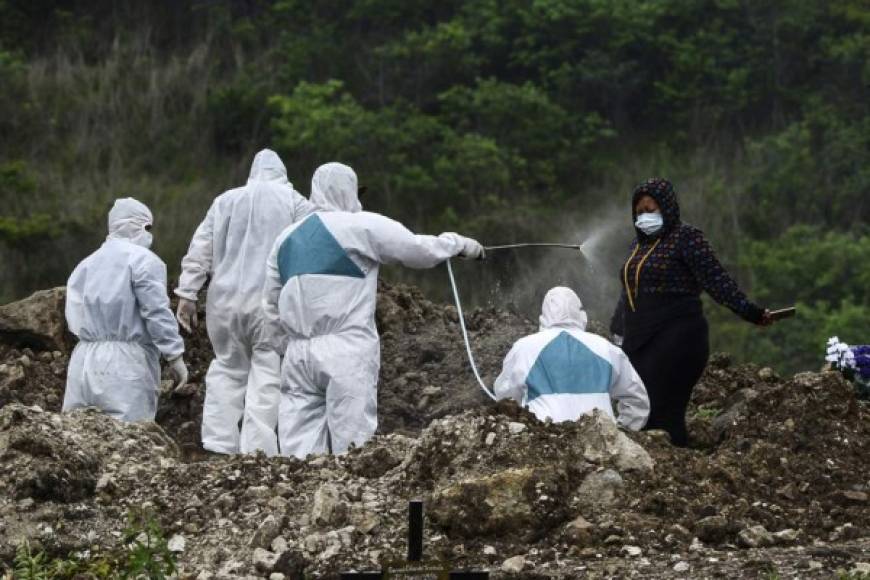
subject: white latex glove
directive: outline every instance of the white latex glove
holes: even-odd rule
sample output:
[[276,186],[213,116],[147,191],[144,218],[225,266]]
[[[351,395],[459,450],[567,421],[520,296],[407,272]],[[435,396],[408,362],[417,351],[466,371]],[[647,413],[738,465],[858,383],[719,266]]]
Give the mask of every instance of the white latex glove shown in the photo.
[[624,338],[620,335],[614,334],[612,336],[612,341],[614,345],[621,347],[623,343]]
[[188,377],[188,370],[182,356],[177,357],[167,361],[170,367],[170,371],[173,376],[175,383],[173,388],[176,389],[183,387],[187,383]]
[[485,259],[485,251],[483,246],[475,240],[471,238],[463,237],[463,247],[459,254],[460,257],[468,259]]
[[198,325],[197,306],[195,301],[190,300],[183,298],[179,298],[176,316],[180,325],[186,332],[190,334],[196,329]]

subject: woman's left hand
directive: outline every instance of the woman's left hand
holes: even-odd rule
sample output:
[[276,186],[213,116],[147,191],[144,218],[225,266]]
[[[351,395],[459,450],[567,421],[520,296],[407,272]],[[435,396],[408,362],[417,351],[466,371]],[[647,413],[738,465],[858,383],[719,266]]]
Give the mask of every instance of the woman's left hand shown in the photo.
[[769,309],[765,309],[761,319],[758,324],[761,326],[771,326],[776,320],[772,317],[771,317]]

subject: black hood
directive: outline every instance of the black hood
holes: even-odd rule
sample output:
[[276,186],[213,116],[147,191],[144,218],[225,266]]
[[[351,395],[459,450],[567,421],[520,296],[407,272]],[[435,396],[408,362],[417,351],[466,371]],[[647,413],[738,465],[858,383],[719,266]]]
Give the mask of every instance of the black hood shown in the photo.
[[[680,211],[675,190],[671,182],[662,178],[651,178],[637,186],[633,193],[631,206],[633,224],[637,217],[635,210],[638,200],[645,195],[652,197],[658,204],[663,218],[663,227],[660,236],[667,233],[680,225]],[[650,237],[635,227],[639,239],[645,239]]]

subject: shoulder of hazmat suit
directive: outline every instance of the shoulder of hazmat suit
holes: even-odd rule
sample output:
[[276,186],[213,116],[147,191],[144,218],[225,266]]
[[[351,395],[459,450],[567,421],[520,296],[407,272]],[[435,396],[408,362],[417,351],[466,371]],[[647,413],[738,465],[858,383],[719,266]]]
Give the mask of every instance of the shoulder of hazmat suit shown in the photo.
[[431,267],[462,252],[466,239],[453,233],[436,236],[416,235],[397,222],[375,213],[363,212],[358,199],[357,178],[352,169],[336,162],[319,167],[312,180],[311,201],[321,210],[285,230],[276,241],[269,258],[263,294],[263,305],[273,349],[285,354],[282,370],[282,396],[279,431],[282,454],[300,456],[329,451],[343,453],[351,443],[362,444],[376,431],[376,389],[379,367],[379,342],[375,322],[375,312],[378,270],[381,263],[396,263],[417,268]]
[[94,405],[116,418],[127,421],[154,420],[160,374],[159,356],[173,359],[183,354],[184,346],[169,305],[165,264],[149,250],[152,235],[144,228],[152,223],[151,212],[135,199],[118,199],[109,215],[109,236],[105,243],[76,267],[67,284],[66,315],[69,328],[80,339],[70,360],[63,409],[67,410]]
[[611,399],[616,400],[618,409],[617,424],[632,430],[638,430],[645,425],[649,412],[649,400],[642,382],[623,351],[603,338],[585,331],[587,316],[578,297],[569,288],[555,287],[548,292],[543,303],[539,332],[521,339],[515,343],[505,359],[502,372],[493,385],[498,399],[511,398],[530,409],[540,419],[550,418],[556,422],[574,420],[596,408],[613,418]]
[[[221,453],[251,452],[261,449],[271,456],[277,453],[275,431],[279,398],[279,359],[265,344],[261,301],[266,259],[275,239],[284,228],[311,213],[315,207],[293,188],[287,177],[285,165],[274,151],[264,149],[255,156],[246,185],[223,193],[215,199],[193,237],[182,263],[182,272],[175,293],[183,298],[194,301],[209,275],[210,279],[206,302],[207,331],[216,356],[207,373],[202,432],[203,445],[208,450]],[[237,426],[241,418],[243,422],[241,432]]]

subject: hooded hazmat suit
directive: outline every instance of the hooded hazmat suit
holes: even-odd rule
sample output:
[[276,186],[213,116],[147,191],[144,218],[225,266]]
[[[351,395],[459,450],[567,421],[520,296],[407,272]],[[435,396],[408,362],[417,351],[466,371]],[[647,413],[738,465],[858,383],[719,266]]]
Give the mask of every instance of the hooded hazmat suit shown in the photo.
[[[216,356],[207,373],[201,440],[205,449],[224,454],[262,450],[269,456],[277,453],[276,427],[280,390],[280,358],[264,343],[261,298],[267,256],[275,239],[284,228],[312,212],[314,208],[288,181],[285,167],[276,153],[267,149],[256,154],[246,186],[225,192],[216,198],[194,235],[187,254],[182,261],[182,273],[175,293],[181,298],[195,300],[207,277],[211,275],[206,302],[207,331]],[[244,418],[240,433],[239,421]]]
[[502,372],[493,384],[497,399],[512,398],[531,411],[541,420],[549,418],[556,422],[574,420],[596,408],[613,418],[611,399],[617,400],[618,407],[617,424],[635,431],[643,427],[649,415],[649,402],[644,385],[623,351],[602,337],[586,332],[587,316],[577,295],[570,288],[556,287],[548,291],[543,303],[539,332],[518,340],[509,352],[504,362]]
[[169,306],[166,265],[149,250],[152,235],[145,229],[152,224],[152,215],[146,206],[131,198],[117,200],[109,214],[108,223],[109,235],[103,245],[75,268],[67,284],[66,315],[68,327],[79,339],[70,360],[63,406],[64,411],[90,406],[98,407],[114,418],[126,421],[151,420],[156,416],[161,354],[168,360],[178,359],[184,351],[183,341]]
[[360,446],[374,434],[377,424],[377,385],[381,349],[374,319],[379,265],[396,263],[415,268],[430,268],[453,256],[481,257],[483,249],[474,241],[450,232],[436,236],[415,235],[397,222],[376,213],[363,212],[358,198],[357,177],[351,168],[336,162],[319,167],[313,176],[311,200],[320,210],[284,231],[276,241],[268,261],[263,303],[274,350],[285,353],[282,366],[282,391],[278,429],[281,454],[303,458],[310,453],[344,453],[352,443]]

